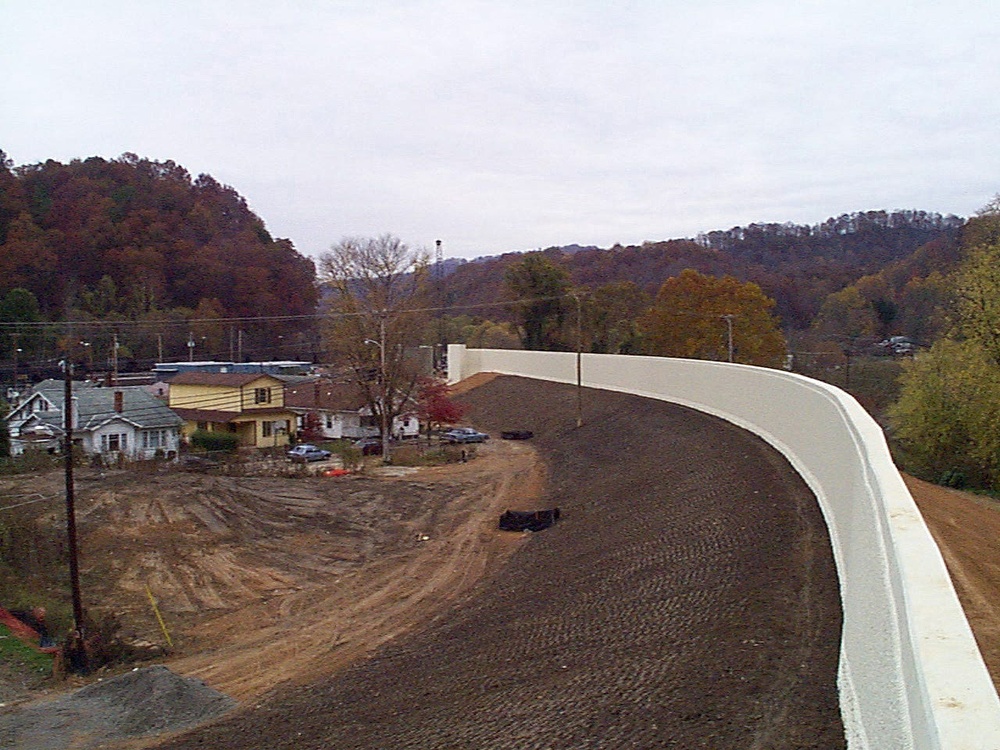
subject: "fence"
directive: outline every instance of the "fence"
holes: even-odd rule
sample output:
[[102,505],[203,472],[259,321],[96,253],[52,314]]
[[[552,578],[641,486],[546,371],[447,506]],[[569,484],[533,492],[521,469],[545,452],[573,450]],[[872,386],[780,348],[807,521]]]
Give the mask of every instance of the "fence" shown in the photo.
[[[639,395],[679,403],[722,417],[759,435],[786,456],[816,494],[828,527],[838,572],[844,615],[838,681],[841,709],[850,748],[977,750],[1000,749],[1000,702],[983,662],[941,556],[892,461],[881,429],[850,395],[832,386],[784,371],[721,363],[667,358],[585,354],[580,359],[581,385]],[[481,372],[496,372],[567,383],[577,383],[577,354],[504,350],[474,350],[451,344],[448,355],[450,382]]]

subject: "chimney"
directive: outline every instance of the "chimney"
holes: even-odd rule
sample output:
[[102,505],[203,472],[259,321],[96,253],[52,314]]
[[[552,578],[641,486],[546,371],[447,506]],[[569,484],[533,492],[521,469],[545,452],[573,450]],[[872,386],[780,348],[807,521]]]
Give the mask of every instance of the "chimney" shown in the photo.
[[114,391],[114,408],[115,412],[121,414],[123,411],[123,391]]

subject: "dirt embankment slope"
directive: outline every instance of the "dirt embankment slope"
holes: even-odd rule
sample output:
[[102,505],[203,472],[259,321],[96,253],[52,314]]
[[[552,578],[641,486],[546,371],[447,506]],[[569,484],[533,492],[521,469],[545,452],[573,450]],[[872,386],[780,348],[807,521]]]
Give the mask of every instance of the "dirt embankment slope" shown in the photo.
[[575,428],[575,390],[566,386],[501,376],[467,393],[473,423],[490,430],[529,429],[548,469],[544,506],[559,505],[564,513],[556,527],[531,536],[506,564],[430,625],[391,642],[336,676],[275,690],[248,710],[163,745],[172,748],[266,748],[593,747],[833,748],[844,746],[835,686],[840,618],[836,576],[821,514],[803,482],[780,456],[753,436],[719,420],[679,407],[609,392],[587,391],[585,427]]
[[931,484],[908,476],[903,477],[942,553],[958,595],[996,688],[1000,691],[1000,504],[993,500]]

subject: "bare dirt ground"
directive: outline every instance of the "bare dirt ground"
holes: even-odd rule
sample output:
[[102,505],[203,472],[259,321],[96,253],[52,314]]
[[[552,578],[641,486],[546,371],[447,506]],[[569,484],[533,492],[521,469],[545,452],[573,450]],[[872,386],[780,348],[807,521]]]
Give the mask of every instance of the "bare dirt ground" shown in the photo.
[[564,513],[555,527],[528,537],[503,565],[485,574],[468,597],[452,603],[430,624],[391,642],[332,677],[280,687],[240,713],[165,743],[168,748],[576,748],[591,747],[834,748],[844,746],[835,686],[840,619],[836,577],[821,515],[809,491],[785,461],[759,440],[730,425],[683,408],[605,392],[588,392],[586,425],[575,428],[575,392],[572,388],[505,377],[492,380],[467,393],[473,423],[493,431],[528,428],[547,469],[542,506],[558,505]]
[[963,607],[996,688],[1000,691],[1000,504],[991,499],[934,485],[908,476],[903,476],[943,556]]
[[[815,501],[781,457],[749,435],[695,411],[589,390],[585,428],[575,429],[575,391],[565,386],[486,376],[465,384],[475,425],[490,429],[533,429],[537,437],[527,444],[493,440],[469,463],[382,476],[307,479],[119,474],[80,482],[85,591],[90,600],[115,609],[137,637],[164,642],[147,594],[156,596],[177,651],[167,665],[241,700],[242,708],[225,720],[166,743],[170,747],[418,748],[483,747],[842,747],[835,686],[839,603],[827,539]],[[994,677],[1000,639],[993,611],[997,584],[995,510],[939,488],[914,482],[911,487],[940,543]],[[564,509],[561,524],[536,536],[497,533],[496,518],[506,508],[532,509],[555,503]],[[115,747],[149,747],[156,740],[131,740]]]

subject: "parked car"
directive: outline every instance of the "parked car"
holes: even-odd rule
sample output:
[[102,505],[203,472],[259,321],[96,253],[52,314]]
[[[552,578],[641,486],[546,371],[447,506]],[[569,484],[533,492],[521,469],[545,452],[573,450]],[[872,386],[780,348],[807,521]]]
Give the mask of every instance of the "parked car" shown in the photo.
[[381,437],[367,437],[358,440],[353,443],[353,447],[359,450],[364,455],[381,455],[383,447]]
[[331,457],[331,452],[310,444],[298,444],[287,452],[288,457],[294,461],[308,462],[325,460]]
[[470,427],[457,427],[442,433],[441,439],[449,443],[482,443],[489,439],[489,435],[478,431]]

